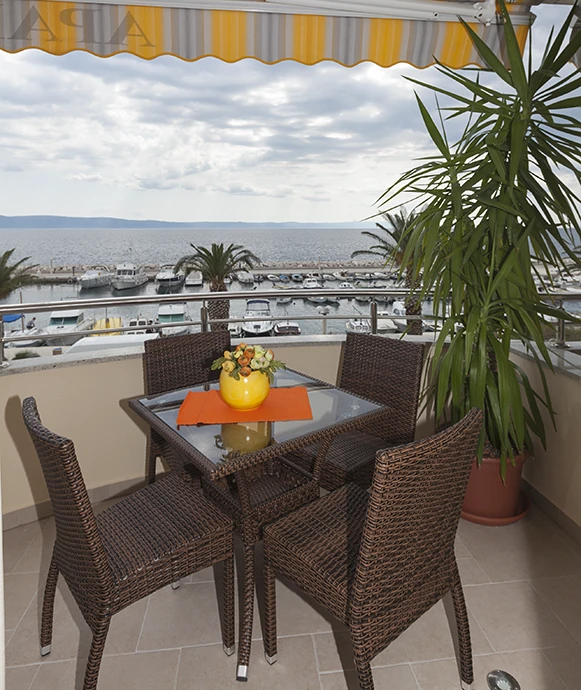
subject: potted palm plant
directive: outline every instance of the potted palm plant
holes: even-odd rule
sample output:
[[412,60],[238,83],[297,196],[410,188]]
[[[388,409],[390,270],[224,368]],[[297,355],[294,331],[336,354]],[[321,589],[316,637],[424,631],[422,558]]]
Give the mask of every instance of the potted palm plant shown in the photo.
[[[579,202],[571,182],[581,183],[581,124],[571,109],[581,106],[579,71],[564,75],[558,74],[581,48],[581,34],[567,36],[574,9],[563,27],[550,37],[538,68],[533,70],[531,54],[523,61],[507,8],[500,0],[509,70],[468,25],[464,26],[488,67],[488,74],[460,73],[440,65],[436,69],[454,84],[453,90],[412,80],[446,100],[446,108],[438,106],[438,124],[417,95],[422,120],[437,152],[406,173],[380,198],[380,209],[396,208],[399,194],[413,195],[419,211],[406,230],[402,262],[423,279],[420,298],[434,292],[434,310],[443,326],[434,345],[428,394],[438,422],[459,420],[475,405],[485,411],[485,422],[467,496],[476,495],[476,505],[464,504],[464,517],[490,524],[504,524],[518,518],[525,508],[519,501],[520,469],[535,436],[545,445],[545,420],[556,423],[544,375],[551,363],[543,332],[549,324],[546,317],[570,318],[562,309],[543,301],[537,288],[551,281],[551,273],[566,273],[577,258],[572,250],[581,233]],[[511,343],[522,342],[536,362],[541,385],[537,391],[523,370],[511,359]],[[463,132],[453,144],[448,140],[444,121],[462,122]],[[491,463],[494,469],[491,475],[485,470]]]
[[[183,270],[187,275],[193,271],[199,271],[202,275],[203,279],[209,283],[211,292],[226,292],[225,278],[238,268],[246,268],[252,270],[255,264],[259,264],[260,260],[249,250],[239,245],[229,244],[226,248],[223,243],[213,243],[210,249],[192,244],[193,252],[180,258],[175,267],[175,271]],[[229,319],[229,300],[225,299],[209,301],[208,309],[210,320],[219,319]],[[212,330],[228,330],[228,323],[221,323],[211,325]]]

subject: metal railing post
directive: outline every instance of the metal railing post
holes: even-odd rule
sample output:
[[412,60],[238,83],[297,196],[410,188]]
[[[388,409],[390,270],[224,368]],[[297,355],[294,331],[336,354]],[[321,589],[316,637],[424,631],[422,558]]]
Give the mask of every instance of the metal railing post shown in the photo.
[[208,327],[209,315],[207,306],[205,304],[200,308],[201,326],[201,332],[206,332],[210,329]]
[[[557,325],[557,337],[554,343],[554,347],[561,348],[567,348],[566,337],[565,329],[566,323],[564,319],[559,319]],[[560,299],[558,302],[558,308],[562,309],[563,302]]]
[[371,327],[371,334],[378,334],[378,315],[377,302],[373,298],[370,305]]
[[0,318],[0,366],[3,366],[4,360],[4,323],[3,318]]

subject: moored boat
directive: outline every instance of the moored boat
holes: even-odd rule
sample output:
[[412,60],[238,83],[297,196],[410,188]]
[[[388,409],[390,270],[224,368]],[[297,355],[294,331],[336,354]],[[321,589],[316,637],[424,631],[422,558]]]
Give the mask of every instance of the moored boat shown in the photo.
[[264,320],[271,317],[270,302],[268,299],[262,299],[259,298],[246,300],[246,311],[242,325],[242,329],[245,336],[271,336],[273,329],[273,325],[272,321]]
[[274,328],[274,332],[275,336],[293,336],[300,335],[301,331],[300,326],[298,322],[288,321],[283,321],[275,324]]
[[201,271],[193,271],[188,274],[185,280],[185,287],[203,287],[203,277]]
[[185,280],[185,275],[183,271],[175,272],[173,265],[164,265],[156,275],[155,280],[158,291],[176,291],[181,288]]
[[253,284],[254,282],[254,278],[253,274],[247,271],[240,271],[237,275],[237,279],[239,283],[244,284]]
[[46,329],[46,334],[58,337],[48,338],[48,345],[64,346],[71,345],[83,337],[78,332],[91,330],[96,320],[92,317],[87,317],[82,310],[74,309],[51,312],[49,324]]
[[349,333],[358,333],[367,334],[371,333],[371,326],[369,320],[360,318],[354,318],[346,321],[346,331]]
[[111,282],[113,289],[118,291],[128,289],[137,288],[148,282],[148,277],[144,270],[132,263],[123,263],[116,266],[116,273]]
[[78,278],[78,284],[81,289],[91,289],[110,286],[114,274],[105,266],[95,266],[89,269]]
[[190,326],[180,323],[190,320],[185,304],[161,304],[158,309],[156,323],[165,326],[159,330],[163,336],[170,336],[183,335],[190,332]]
[[[123,327],[122,317],[104,317],[99,319],[94,323],[93,330],[101,330],[119,328]],[[101,337],[105,336],[122,335],[118,330],[113,332],[105,333],[94,333],[89,337]]]

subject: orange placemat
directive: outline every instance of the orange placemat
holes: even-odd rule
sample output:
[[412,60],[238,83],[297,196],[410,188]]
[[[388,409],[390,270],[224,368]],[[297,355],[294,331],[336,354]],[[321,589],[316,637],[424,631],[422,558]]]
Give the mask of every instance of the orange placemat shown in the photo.
[[259,408],[249,411],[238,411],[228,406],[222,399],[218,391],[214,390],[202,392],[189,392],[179,410],[177,420],[178,427],[182,425],[211,424],[230,423],[254,421],[283,421],[312,419],[313,416],[306,387],[294,387],[292,388],[272,388],[266,400]]

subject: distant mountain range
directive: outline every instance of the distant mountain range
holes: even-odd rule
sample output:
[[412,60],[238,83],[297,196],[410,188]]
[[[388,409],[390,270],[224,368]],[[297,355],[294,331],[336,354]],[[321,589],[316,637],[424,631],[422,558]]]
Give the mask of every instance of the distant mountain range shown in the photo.
[[16,216],[6,216],[0,215],[0,229],[50,229],[61,228],[86,229],[109,228],[168,228],[233,229],[251,229],[264,228],[281,229],[306,228],[319,229],[342,228],[358,228],[373,227],[374,223],[370,222],[309,223],[301,222],[274,222],[270,223],[260,222],[207,222],[203,221],[191,222],[176,222],[152,220],[134,220],[106,217],[77,217],[42,215]]

